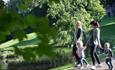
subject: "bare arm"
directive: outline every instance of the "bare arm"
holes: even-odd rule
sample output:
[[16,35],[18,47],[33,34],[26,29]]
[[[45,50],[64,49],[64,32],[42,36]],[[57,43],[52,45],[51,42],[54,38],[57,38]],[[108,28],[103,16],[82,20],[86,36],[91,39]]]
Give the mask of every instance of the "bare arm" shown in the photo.
[[103,48],[101,47],[100,38],[100,30],[97,28],[96,28],[93,33],[93,40],[94,44],[98,46],[99,48]]

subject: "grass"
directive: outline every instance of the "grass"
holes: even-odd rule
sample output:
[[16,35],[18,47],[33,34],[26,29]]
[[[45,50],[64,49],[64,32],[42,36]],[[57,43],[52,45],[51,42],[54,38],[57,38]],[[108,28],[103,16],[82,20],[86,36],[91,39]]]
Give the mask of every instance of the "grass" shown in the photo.
[[[72,70],[73,66],[73,64],[71,62],[70,64],[66,64],[66,65],[54,68],[48,70]],[[99,54],[99,58],[102,58],[99,60],[103,61],[105,56],[105,54]],[[87,63],[91,63],[91,58],[90,58],[85,59],[89,62]]]
[[34,33],[30,33],[32,34],[27,34],[27,39],[25,39],[22,41],[21,42],[17,39],[13,39],[4,43],[0,44],[0,49],[3,49],[6,48],[4,49],[9,48],[9,49],[15,46],[24,46],[22,47],[30,45],[36,45],[38,41],[37,37],[36,39],[37,35]]
[[[115,30],[114,26],[115,28],[115,17],[109,17],[111,18],[104,17],[101,22],[101,27],[102,25],[101,29],[101,33],[102,37],[101,35],[102,39],[109,39],[107,38],[111,39],[115,39],[114,35],[115,36],[114,28]],[[36,45],[38,43],[38,39],[36,37],[38,36],[34,33],[30,33],[32,34],[27,34],[27,37],[29,38],[22,40],[24,41],[19,42],[19,40],[18,39],[14,39],[4,43],[0,44],[0,49],[9,47],[13,47],[15,44],[15,46],[19,46],[20,47],[21,46],[22,47],[30,45]],[[108,36],[109,36],[109,37],[108,38]]]
[[[15,50],[14,49],[15,46],[19,48],[33,47],[35,47],[38,41],[37,37],[36,39],[37,35],[34,33],[30,33],[32,34],[27,34],[27,39],[22,40],[24,41],[20,41],[17,39],[13,39],[4,43],[0,44],[0,50],[5,52],[0,52],[1,56],[3,55],[7,56],[8,55],[12,55],[10,54],[14,55],[15,53],[11,50]],[[17,58],[17,60],[22,61],[23,59],[23,58],[19,56],[19,58]],[[12,59],[13,61],[17,61],[13,59]],[[9,60],[10,62],[11,60],[11,59]]]
[[100,21],[101,26],[112,25],[110,24],[115,24],[115,17],[104,17],[101,21],[101,23]]
[[[3,50],[1,49],[8,50],[13,50],[13,47],[16,46],[20,48],[28,47],[37,45],[38,41],[39,42],[37,38],[36,39],[37,35],[34,33],[30,33],[32,34],[27,34],[27,37],[29,38],[22,40],[24,41],[19,42],[19,40],[18,39],[14,39],[4,43],[0,44],[0,49]],[[115,40],[115,30],[114,32],[115,26],[115,17],[108,18],[106,17],[102,19],[101,24],[102,28],[101,26],[101,35],[102,39],[107,40]],[[68,69],[72,68],[72,64],[66,64],[66,65],[59,67],[51,69],[52,70],[70,70]],[[56,48],[56,51],[59,52],[64,50],[66,53],[71,54],[70,52],[71,52],[70,48]],[[105,56],[101,56],[99,57],[103,57]]]
[[69,53],[73,50],[69,50],[72,48],[56,48],[55,52],[56,51],[57,52],[64,51],[65,53]]
[[115,17],[105,17],[101,20],[100,25],[101,23],[101,32],[102,38],[108,38],[106,37],[110,38],[111,36],[111,39],[114,39],[115,37],[114,38],[115,34],[114,30],[115,28]]
[[[115,26],[115,17],[111,17],[111,18],[104,17],[101,22],[101,39],[106,40],[115,40],[115,30],[114,32]],[[59,67],[51,69],[52,70],[72,70],[72,66],[73,68],[72,64],[66,64],[66,65]],[[100,54],[99,57],[102,58],[106,57],[105,56],[104,54]],[[87,59],[89,63],[91,60],[90,58]],[[115,53],[115,50],[112,51]],[[102,60],[104,59],[100,59]]]
[[72,69],[72,66],[74,65],[70,64],[66,64],[66,65],[59,67],[51,69],[48,70],[68,70]]
[[115,26],[115,17],[107,17],[109,18],[105,17],[104,17],[101,22],[101,29],[100,27],[101,31],[101,39],[109,42],[113,44],[115,43],[115,30],[114,32]]

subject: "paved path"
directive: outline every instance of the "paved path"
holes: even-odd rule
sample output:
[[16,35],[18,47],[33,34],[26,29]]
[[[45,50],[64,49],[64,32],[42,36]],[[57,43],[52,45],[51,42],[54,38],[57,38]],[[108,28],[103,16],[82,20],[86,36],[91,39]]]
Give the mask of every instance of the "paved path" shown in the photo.
[[[57,70],[80,70],[78,67],[71,67],[74,65],[67,65],[67,66],[56,69]],[[96,70],[108,70],[108,66],[106,64],[104,59],[101,63],[101,67],[100,68],[96,68]],[[111,59],[113,59],[112,62],[113,66],[113,70],[115,70],[115,57],[113,58]],[[91,65],[87,66],[89,67],[85,67],[84,69],[81,70],[92,70],[90,69],[91,67]]]
[[[101,64],[101,67],[100,68],[96,68],[96,70],[108,70],[108,66],[106,64],[104,60]],[[114,68],[112,69],[115,70],[115,59],[114,57],[112,63]],[[90,64],[89,66],[81,70],[91,70],[90,68],[91,66]],[[66,69],[69,70],[80,70],[78,67],[73,67],[73,69]]]

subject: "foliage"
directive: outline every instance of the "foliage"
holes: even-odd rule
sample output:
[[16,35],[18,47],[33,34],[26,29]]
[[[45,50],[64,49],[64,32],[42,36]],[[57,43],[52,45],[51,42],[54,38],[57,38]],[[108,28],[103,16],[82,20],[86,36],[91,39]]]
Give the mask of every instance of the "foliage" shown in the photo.
[[[33,48],[31,48],[19,49],[16,45],[15,48],[15,53],[18,55],[22,55],[25,59],[30,60],[32,60],[39,56],[46,55],[52,55],[51,53],[53,52],[52,48],[53,47],[55,42],[57,46],[63,46],[71,43],[72,41],[72,34],[74,30],[74,27],[76,20],[80,20],[83,22],[83,26],[84,30],[88,31],[89,27],[89,23],[91,18],[97,19],[97,20],[101,19],[104,14],[104,10],[100,4],[99,0],[59,0],[61,1],[57,0],[10,0],[5,6],[3,2],[4,1],[0,2],[0,23],[1,21],[0,28],[0,40],[4,41],[3,40],[5,39],[6,35],[11,34],[13,33],[13,37],[14,39],[18,38],[21,42],[24,38],[27,38],[26,34],[28,33],[25,31],[24,30],[29,27],[31,27],[36,34],[39,41],[38,46]],[[33,9],[37,7],[42,8],[44,4],[47,4],[48,6],[48,11],[46,10],[47,11],[46,15],[45,15],[38,17],[32,15],[31,12]],[[57,37],[53,37],[57,35],[58,35]],[[47,22],[52,22],[50,23],[49,23]],[[40,11],[39,9],[38,11]],[[56,30],[57,28],[57,32]],[[49,25],[50,24],[50,27]]]
[[[60,0],[59,3],[56,3],[54,2],[48,6],[50,7],[48,11],[48,15],[50,20],[50,24],[55,25],[58,29],[59,32],[58,35],[56,42],[58,42],[58,45],[64,45],[68,43],[72,42],[72,36],[73,38],[72,34],[74,31],[74,27],[75,23],[77,20],[81,20],[83,23],[83,28],[85,31],[86,33],[90,28],[88,27],[90,27],[88,23],[92,20],[90,19],[95,19],[99,21],[104,15],[105,14],[105,10],[104,10],[102,5],[100,5],[100,1],[98,0]],[[60,40],[61,38],[61,42]]]
[[115,0],[100,0],[102,4],[106,7],[107,5],[111,6],[114,2],[115,4]]
[[[71,61],[71,57],[69,56],[71,56],[71,52],[70,48],[56,48],[53,50],[56,50],[55,54],[56,52],[56,57],[52,58],[54,59],[49,59],[48,57],[44,56],[39,59],[41,60],[33,61],[28,61],[30,62],[27,61],[21,62],[9,63],[9,67],[8,65],[9,70],[13,70],[17,69],[17,70],[21,68],[22,69],[29,69],[33,70],[36,69],[40,70],[44,70],[56,67],[63,65],[70,62]],[[27,51],[30,50],[32,49],[27,49]],[[26,52],[25,54],[27,54]]]
[[[36,58],[36,57],[40,57],[44,55],[47,55],[52,56],[53,52],[52,45],[53,47],[53,43],[49,41],[54,37],[55,34],[56,36],[56,32],[55,28],[49,26],[48,23],[48,18],[45,16],[37,18],[38,17],[31,15],[33,14],[27,13],[33,8],[29,8],[29,3],[32,3],[32,0],[19,0],[21,1],[17,0],[10,0],[12,1],[7,4],[13,4],[11,5],[4,5],[1,1],[0,4],[1,2],[0,6],[3,8],[0,8],[0,23],[1,21],[0,28],[1,26],[0,33],[1,33],[0,36],[0,40],[3,41],[5,40],[6,36],[7,35],[12,33],[14,39],[18,38],[21,42],[24,38],[27,38],[26,34],[28,33],[24,30],[28,27],[31,27],[36,34],[37,34],[37,38],[38,38],[40,42],[39,42],[37,47],[30,48],[20,49],[16,46],[14,47],[15,51],[16,56],[17,55],[24,56],[22,57],[26,60],[32,60]],[[11,3],[12,2],[14,3]],[[12,6],[13,5],[15,6]]]
[[89,11],[91,15],[91,17],[99,21],[101,20],[105,13],[105,11],[99,0],[89,0],[88,3],[87,9],[89,9],[86,11]]

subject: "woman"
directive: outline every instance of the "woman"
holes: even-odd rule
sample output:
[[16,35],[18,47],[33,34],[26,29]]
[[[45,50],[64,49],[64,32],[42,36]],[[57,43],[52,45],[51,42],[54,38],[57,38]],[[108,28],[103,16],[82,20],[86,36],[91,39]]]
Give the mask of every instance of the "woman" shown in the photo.
[[100,61],[98,56],[97,55],[97,50],[96,52],[97,47],[100,47],[101,49],[100,38],[100,31],[99,27],[100,27],[99,23],[97,21],[93,21],[89,24],[91,24],[92,28],[90,35],[90,37],[88,42],[90,49],[90,53],[93,64],[94,65],[90,68],[92,69],[96,69],[95,65],[95,61],[97,61],[99,67],[100,65]]
[[[76,43],[78,40],[82,41],[83,30],[82,29],[82,25],[81,21],[77,21],[75,25],[74,40],[74,45],[72,51],[73,58],[75,66],[77,66],[75,65],[80,63],[79,62],[80,59],[77,54],[76,51],[77,50]],[[75,62],[78,61],[78,63]],[[78,66],[79,66],[80,65],[78,65]]]

